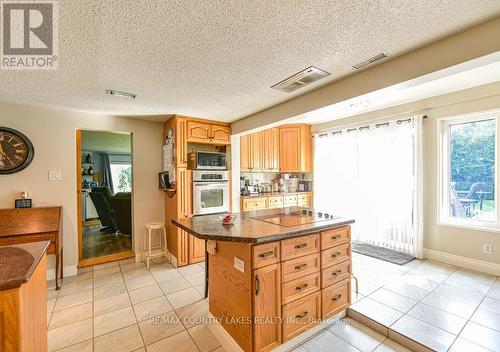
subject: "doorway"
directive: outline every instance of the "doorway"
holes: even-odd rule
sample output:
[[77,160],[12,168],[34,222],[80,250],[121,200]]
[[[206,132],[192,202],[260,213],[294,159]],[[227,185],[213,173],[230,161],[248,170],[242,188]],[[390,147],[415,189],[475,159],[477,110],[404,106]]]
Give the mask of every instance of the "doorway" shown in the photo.
[[79,267],[88,266],[133,257],[133,175],[132,148],[132,134],[128,132],[77,130],[77,192],[79,255]]

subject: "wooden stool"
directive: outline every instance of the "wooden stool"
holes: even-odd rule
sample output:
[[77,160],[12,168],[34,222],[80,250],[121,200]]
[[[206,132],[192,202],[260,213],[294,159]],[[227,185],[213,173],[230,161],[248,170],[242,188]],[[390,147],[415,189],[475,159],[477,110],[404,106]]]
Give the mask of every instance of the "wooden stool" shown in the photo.
[[[145,225],[146,233],[144,238],[144,242],[143,251],[147,250],[146,263],[148,269],[149,269],[150,259],[153,257],[163,256],[167,254],[167,242],[166,231],[164,223],[149,223]],[[161,230],[159,241],[159,246],[152,247],[152,234],[153,230]],[[155,253],[151,252],[159,247],[160,251]],[[164,246],[161,245],[163,241]]]

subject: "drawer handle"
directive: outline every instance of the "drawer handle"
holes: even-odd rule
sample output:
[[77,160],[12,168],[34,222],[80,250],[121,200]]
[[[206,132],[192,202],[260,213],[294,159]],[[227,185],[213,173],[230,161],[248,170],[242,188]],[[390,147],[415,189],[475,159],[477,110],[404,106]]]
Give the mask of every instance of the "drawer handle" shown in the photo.
[[300,243],[302,244],[295,245],[295,249],[301,249],[307,247],[307,243]]
[[343,253],[339,252],[337,252],[333,254],[332,253],[331,258],[335,258]]
[[307,311],[306,311],[301,314],[295,316],[295,319],[302,319],[308,316],[309,312]]
[[338,276],[336,275],[343,273],[341,272],[343,271],[339,270],[334,272],[333,271],[332,276]]
[[267,251],[269,252],[265,252],[258,255],[260,256],[257,257],[262,258],[266,258],[274,255],[274,251]]
[[331,239],[332,240],[337,240],[341,238],[341,237],[340,233],[339,235],[332,236]]
[[339,294],[338,295],[332,298],[332,302],[334,302],[340,299],[342,296],[343,295]]
[[308,288],[309,284],[308,286],[308,283],[303,284],[302,286],[298,286],[294,289],[297,291],[301,291],[307,288]]
[[309,265],[306,263],[301,264],[294,267],[296,268],[293,269],[297,270],[300,270],[305,268]]
[[255,277],[255,295],[258,296],[260,292],[260,280],[257,274]]

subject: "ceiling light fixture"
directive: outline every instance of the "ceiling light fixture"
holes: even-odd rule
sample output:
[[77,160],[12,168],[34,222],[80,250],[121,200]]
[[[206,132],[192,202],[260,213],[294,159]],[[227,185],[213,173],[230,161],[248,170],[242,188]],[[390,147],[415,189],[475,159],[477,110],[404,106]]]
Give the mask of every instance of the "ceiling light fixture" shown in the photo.
[[107,91],[106,89],[106,94],[107,94],[115,96],[123,97],[131,99],[135,99],[137,95],[133,93],[126,92],[117,90],[108,89]]

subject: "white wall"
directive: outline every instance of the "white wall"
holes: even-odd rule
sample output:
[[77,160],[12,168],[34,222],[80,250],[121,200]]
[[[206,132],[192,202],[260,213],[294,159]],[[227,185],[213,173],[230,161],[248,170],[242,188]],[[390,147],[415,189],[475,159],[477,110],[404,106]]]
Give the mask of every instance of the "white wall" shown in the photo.
[[[142,247],[142,239],[145,223],[153,221],[164,221],[164,195],[158,188],[158,173],[162,167],[162,139],[163,123],[108,116],[28,105],[0,102],[0,125],[18,130],[28,136],[34,145],[35,155],[33,162],[25,169],[18,173],[10,175],[0,175],[0,208],[13,208],[15,198],[19,198],[21,192],[28,190],[35,206],[58,205],[63,206],[63,230],[64,262],[65,266],[75,266],[78,262],[77,223],[77,201],[76,170],[76,129],[120,131],[133,133],[133,171],[134,193],[133,197],[134,231],[134,247],[136,251]],[[62,170],[62,181],[48,181],[48,170]],[[50,267],[54,266],[54,259],[50,257]]]
[[[424,248],[454,256],[466,257],[474,260],[490,262],[496,264],[500,264],[500,232],[495,232],[438,225],[437,220],[438,187],[437,172],[437,125],[440,118],[457,115],[500,108],[500,82],[427,99],[365,114],[359,115],[325,124],[314,126],[313,130],[319,130],[332,127],[392,116],[399,114],[416,113],[423,113],[429,116],[423,123],[424,189]],[[483,246],[487,243],[493,245],[493,255],[483,255]]]

